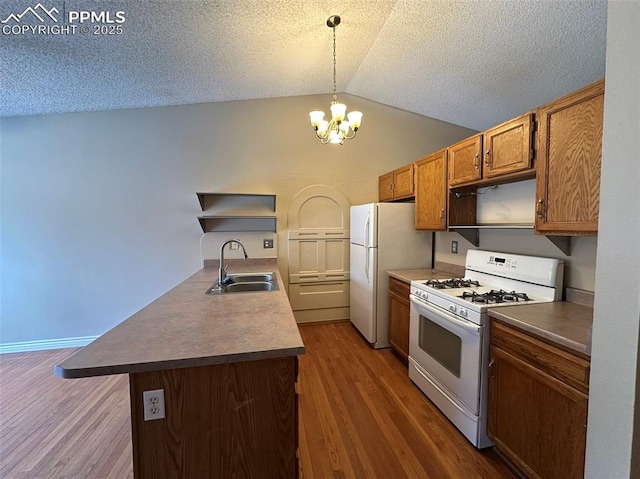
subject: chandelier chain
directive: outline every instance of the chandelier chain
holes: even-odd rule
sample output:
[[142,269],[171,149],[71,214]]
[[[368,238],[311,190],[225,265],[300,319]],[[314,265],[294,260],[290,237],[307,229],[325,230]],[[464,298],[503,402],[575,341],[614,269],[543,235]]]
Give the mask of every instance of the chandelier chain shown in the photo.
[[333,97],[335,101],[337,99],[336,92],[336,39],[335,24],[332,28],[333,32]]

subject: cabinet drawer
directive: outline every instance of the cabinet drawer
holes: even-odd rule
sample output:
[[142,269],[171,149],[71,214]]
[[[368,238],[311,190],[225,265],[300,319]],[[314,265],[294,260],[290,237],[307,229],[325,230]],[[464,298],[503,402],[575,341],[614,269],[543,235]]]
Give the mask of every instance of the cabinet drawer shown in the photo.
[[589,361],[558,348],[519,330],[493,319],[491,323],[491,345],[499,348],[526,362],[588,395],[589,381]]
[[389,291],[394,293],[403,298],[409,301],[410,288],[410,284],[397,279],[393,277],[389,277]]

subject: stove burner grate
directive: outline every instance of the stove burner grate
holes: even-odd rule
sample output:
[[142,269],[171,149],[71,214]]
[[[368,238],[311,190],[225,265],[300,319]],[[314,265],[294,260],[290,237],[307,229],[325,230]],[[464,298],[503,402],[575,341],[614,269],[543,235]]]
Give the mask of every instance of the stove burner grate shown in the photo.
[[509,292],[502,290],[492,290],[488,292],[480,294],[472,291],[470,292],[465,292],[459,297],[465,300],[477,303],[493,304],[502,303],[526,301],[530,301],[530,299],[526,293],[521,293],[514,291]]
[[478,281],[468,280],[461,278],[451,278],[453,279],[441,280],[429,280],[424,283],[427,286],[437,289],[449,289],[471,287],[479,287],[481,286]]

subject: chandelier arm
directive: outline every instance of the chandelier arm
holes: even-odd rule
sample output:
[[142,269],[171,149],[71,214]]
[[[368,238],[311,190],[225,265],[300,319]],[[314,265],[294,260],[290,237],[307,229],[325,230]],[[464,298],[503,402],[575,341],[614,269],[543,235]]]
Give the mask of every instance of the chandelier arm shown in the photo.
[[356,136],[357,132],[354,130],[350,130],[353,131],[353,132],[354,133],[349,136],[345,134],[344,139],[348,140],[352,139]]

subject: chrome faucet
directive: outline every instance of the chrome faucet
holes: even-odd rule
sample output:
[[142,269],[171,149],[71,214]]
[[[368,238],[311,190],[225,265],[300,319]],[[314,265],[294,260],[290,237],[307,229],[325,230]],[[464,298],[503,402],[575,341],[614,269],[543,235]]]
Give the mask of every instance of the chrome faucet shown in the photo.
[[244,246],[240,241],[236,239],[231,239],[233,240],[228,240],[223,243],[220,249],[220,262],[219,267],[218,286],[221,287],[225,284],[225,281],[227,277],[226,272],[227,267],[224,264],[224,249],[226,245],[235,242],[241,247],[244,256],[244,260],[249,259]]

